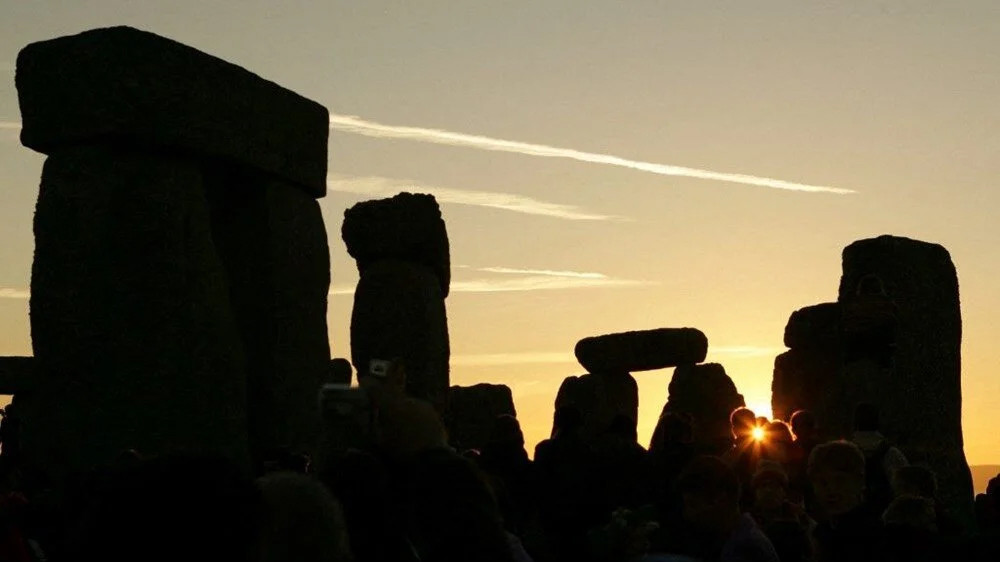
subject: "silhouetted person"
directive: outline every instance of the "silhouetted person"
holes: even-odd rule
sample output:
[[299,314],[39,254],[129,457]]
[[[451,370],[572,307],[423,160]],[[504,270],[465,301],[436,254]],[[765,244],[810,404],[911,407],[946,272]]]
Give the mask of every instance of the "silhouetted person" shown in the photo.
[[678,477],[677,486],[683,502],[683,517],[696,538],[693,552],[688,553],[706,559],[738,562],[778,562],[778,557],[771,543],[749,515],[741,514],[739,503],[740,492],[739,483],[733,470],[716,457],[702,456],[693,460]]
[[810,539],[813,523],[801,506],[789,500],[788,477],[780,463],[763,459],[759,464],[752,481],[754,503],[750,513],[759,526],[772,543],[782,562],[806,561],[811,559],[812,551]]
[[296,472],[276,472],[258,479],[258,484],[264,500],[266,510],[261,538],[261,562],[348,562],[352,560],[345,521],[339,504],[330,492],[318,481]]
[[618,415],[613,418],[602,439],[598,451],[597,483],[604,489],[604,508],[608,515],[614,510],[621,507],[636,508],[647,501],[649,494],[649,474],[646,450],[637,443],[636,422],[627,416]]
[[865,479],[865,457],[856,445],[847,441],[836,441],[817,446],[812,452],[808,464],[808,474],[816,497],[820,520],[813,534],[818,562],[865,561],[881,561],[880,549],[883,539],[883,530],[880,518],[881,513],[864,501]]
[[792,414],[789,424],[794,438],[793,444],[789,451],[790,456],[786,468],[789,478],[789,490],[792,497],[795,501],[803,501],[807,509],[811,510],[814,506],[814,502],[806,471],[809,456],[814,447],[820,444],[818,425],[814,414],[807,410],[799,410]]
[[862,451],[866,459],[865,484],[866,499],[876,511],[883,512],[893,497],[891,484],[895,470],[908,465],[905,455],[898,449],[880,432],[879,411],[873,404],[861,403],[856,407],[854,417],[854,432],[851,439]]
[[961,526],[944,511],[938,498],[938,492],[936,478],[934,472],[927,467],[910,465],[898,468],[895,472],[891,484],[894,497],[909,496],[920,497],[931,501],[934,507],[936,530],[942,536],[956,536],[962,533]]
[[505,528],[512,533],[520,535],[531,520],[536,503],[537,485],[533,466],[524,447],[524,437],[519,423],[514,416],[503,415],[496,418],[487,441],[477,462],[487,475],[497,498],[504,520]]
[[967,560],[969,553],[965,551],[964,546],[956,543],[945,546],[939,537],[934,502],[930,499],[912,495],[901,495],[893,500],[882,516],[885,527],[885,560],[892,562],[928,562],[944,559]]
[[976,545],[976,560],[991,561],[1000,559],[1000,473],[989,481],[985,493],[977,495],[975,499],[975,510],[978,526],[981,534]]
[[772,420],[762,427],[764,438],[761,445],[762,457],[785,466],[790,462],[793,456],[793,439],[791,431],[787,424],[779,420]]
[[742,491],[741,506],[744,510],[748,510],[753,502],[750,486],[751,478],[762,455],[761,444],[755,437],[754,431],[757,427],[757,419],[754,413],[747,408],[738,408],[731,413],[730,420],[732,430],[734,437],[734,446],[723,458],[736,473]]
[[676,478],[689,462],[696,456],[693,445],[693,431],[691,417],[681,414],[669,412],[662,414],[658,422],[650,443],[649,458],[652,486],[653,501],[657,508],[662,526],[667,527],[672,522],[680,519],[681,498],[676,492],[675,484]]

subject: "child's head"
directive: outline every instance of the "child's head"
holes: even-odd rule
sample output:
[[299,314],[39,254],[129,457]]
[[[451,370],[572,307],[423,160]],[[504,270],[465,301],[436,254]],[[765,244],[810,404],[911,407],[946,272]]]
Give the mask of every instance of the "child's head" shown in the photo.
[[759,464],[752,478],[752,488],[754,492],[755,506],[760,509],[767,510],[777,509],[783,505],[787,497],[788,477],[784,470],[779,463],[763,459]]
[[865,484],[865,458],[858,446],[846,441],[834,441],[817,446],[812,452],[809,458],[807,472],[817,500],[828,515],[839,515],[852,510],[862,503]]

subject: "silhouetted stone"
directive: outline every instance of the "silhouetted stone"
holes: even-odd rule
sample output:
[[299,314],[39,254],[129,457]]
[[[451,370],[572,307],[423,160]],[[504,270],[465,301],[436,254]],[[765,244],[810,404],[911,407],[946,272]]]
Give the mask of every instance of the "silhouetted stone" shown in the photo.
[[609,429],[615,417],[621,415],[627,417],[635,427],[638,416],[638,389],[635,379],[627,372],[610,372],[606,373],[591,373],[580,376],[567,377],[560,386],[555,402],[555,409],[565,405],[575,406],[582,414],[583,422],[581,434],[585,440],[592,442],[599,441]]
[[8,357],[0,357],[0,394],[11,395],[20,392],[29,392],[36,378],[36,363],[33,357],[23,357],[12,356]]
[[31,392],[21,394],[25,457],[61,472],[103,463],[132,447],[150,455],[179,450],[220,452],[242,463],[278,446],[304,451],[314,443],[319,425],[316,391],[330,366],[325,312],[329,282],[329,252],[316,196],[324,194],[329,114],[321,106],[235,66],[162,37],[128,28],[109,28],[30,45],[19,55],[16,79],[23,120],[22,143],[47,154],[35,218],[36,251],[32,274],[31,321],[38,380]]
[[350,384],[353,377],[353,368],[349,360],[342,358],[336,358],[330,361],[330,368],[327,381],[331,383],[340,384]]
[[282,177],[320,198],[326,193],[328,114],[324,107],[235,65],[163,37],[128,27],[111,27],[27,45],[18,56],[16,78],[23,127],[20,137],[24,145],[49,155],[56,148],[97,140],[163,146],[230,161]]
[[[845,306],[863,307],[876,343],[894,347],[889,364],[879,364],[874,358],[847,368],[842,407],[849,408],[862,401],[880,405],[883,433],[903,448],[911,459],[923,459],[936,472],[942,501],[953,514],[967,524],[971,521],[972,481],[964,455],[961,419],[961,343],[962,327],[957,275],[948,251],[940,245],[889,236],[852,242],[843,252],[843,268],[839,296]],[[894,319],[895,333],[891,339],[885,334]]]
[[[840,386],[841,361],[840,348],[830,349],[820,345],[790,350],[777,356],[774,363],[771,406],[774,418],[788,421],[793,413],[800,409],[807,409],[813,412],[824,424],[820,431],[829,432],[831,427],[841,428],[841,433],[829,433],[828,437],[847,437],[842,428],[849,427],[851,412],[837,404],[832,404],[834,408],[829,410],[826,404],[821,403],[821,398],[824,394],[836,391]],[[839,419],[846,414],[849,419]]]
[[431,402],[440,412],[444,411],[448,390],[450,353],[445,305],[439,282],[428,267],[410,262],[393,260],[381,260],[367,266],[363,272],[355,292],[351,324],[351,341],[352,361],[358,372],[367,372],[371,359],[401,359],[405,367],[407,392],[411,395]]
[[448,403],[445,418],[451,444],[458,451],[470,449],[482,450],[487,443],[497,417],[501,415],[517,416],[510,388],[505,385],[480,383],[469,387],[451,386],[448,393]]
[[707,352],[708,342],[706,336],[699,330],[692,328],[663,328],[652,330],[627,332],[586,338],[579,341],[575,347],[575,354],[580,364],[590,372],[600,372],[623,371],[630,372],[651,370],[687,364],[693,364],[703,362]]
[[391,198],[361,202],[346,210],[342,230],[342,237],[350,254],[356,261],[362,277],[369,266],[383,260],[401,260],[423,265],[429,268],[438,279],[443,297],[448,297],[450,281],[450,263],[449,246],[446,228],[436,201],[432,195],[401,193]]
[[789,319],[784,331],[784,344],[788,347],[794,349],[811,349],[816,348],[835,349],[839,347],[841,339],[841,307],[839,303],[824,303],[805,307],[794,312]]
[[663,413],[681,413],[690,415],[693,420],[694,442],[704,447],[721,446],[731,440],[731,432],[729,417],[732,411],[745,405],[744,399],[722,365],[714,363],[680,366],[675,369],[669,385],[668,400],[663,409]]

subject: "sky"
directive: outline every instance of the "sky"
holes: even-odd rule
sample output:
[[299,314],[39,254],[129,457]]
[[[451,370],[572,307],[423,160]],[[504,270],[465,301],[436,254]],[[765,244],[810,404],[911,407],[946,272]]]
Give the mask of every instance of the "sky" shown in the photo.
[[[583,373],[572,357],[573,345],[582,337],[625,330],[693,326],[707,333],[710,361],[722,362],[753,409],[767,410],[774,357],[783,351],[782,330],[792,310],[837,298],[841,248],[858,239],[889,233],[939,243],[949,249],[958,269],[963,313],[963,415],[967,456],[971,464],[1000,463],[1000,381],[995,343],[1000,337],[1000,224],[994,219],[1000,204],[1000,104],[1000,3],[993,0],[828,2],[792,0],[722,1],[372,1],[288,2],[180,0],[168,3],[96,0],[71,2],[0,0],[0,355],[30,355],[27,296],[33,247],[31,222],[43,157],[19,145],[15,124],[20,120],[13,78],[16,53],[30,42],[121,23],[158,33],[247,68],[326,106],[333,116],[329,147],[330,193],[320,201],[330,240],[333,283],[327,322],[334,356],[349,356],[350,293],[358,275],[338,234],[344,210],[359,201],[404,190],[436,193],[450,234],[453,269],[452,294],[448,297],[453,384],[500,383],[510,385],[529,445],[548,435],[555,393],[564,377]],[[635,374],[640,388],[640,437],[647,440],[667,394],[670,370]]]

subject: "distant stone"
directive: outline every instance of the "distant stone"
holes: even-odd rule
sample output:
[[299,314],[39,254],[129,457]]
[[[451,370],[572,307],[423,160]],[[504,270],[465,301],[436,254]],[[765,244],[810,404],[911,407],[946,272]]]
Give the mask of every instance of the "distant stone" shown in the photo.
[[244,165],[293,183],[316,198],[325,195],[329,125],[328,111],[322,106],[228,62],[166,38],[128,27],[111,27],[30,44],[18,55],[15,79],[23,124],[20,141],[26,146],[47,154],[61,147],[99,140],[193,152]]
[[432,195],[401,193],[391,198],[367,201],[356,204],[345,212],[342,230],[342,237],[351,256],[356,260],[359,271],[363,275],[369,266],[383,260],[395,260],[412,262],[428,267],[437,278],[443,297],[448,296],[451,276],[449,246],[446,227],[436,200]]
[[663,413],[670,412],[688,414],[693,418],[694,442],[704,447],[723,446],[731,441],[731,432],[729,417],[732,411],[745,405],[744,399],[722,365],[714,363],[697,365],[685,365],[677,367],[669,384],[668,400],[663,409]]
[[791,349],[818,348],[834,349],[840,345],[841,335],[841,304],[835,302],[808,306],[794,312],[789,319],[784,332],[784,344]]
[[808,345],[802,348],[793,349],[779,355],[775,359],[773,372],[771,405],[774,418],[789,421],[795,410],[806,409],[812,411],[821,422],[820,433],[826,439],[842,438],[847,436],[846,429],[850,427],[852,411],[833,401],[825,399],[824,395],[841,391],[841,353],[839,348],[828,348]]
[[428,401],[440,411],[444,412],[449,384],[449,346],[447,316],[439,282],[430,269],[425,266],[405,261],[381,260],[365,267],[355,292],[351,323],[351,340],[352,362],[357,372],[367,372],[372,359],[400,359],[406,369],[406,389],[411,396]]
[[350,384],[353,377],[353,368],[349,360],[342,358],[335,358],[330,361],[330,368],[328,376],[328,382],[338,384]]
[[629,419],[634,427],[638,418],[638,389],[635,379],[627,372],[600,372],[568,377],[563,382],[559,389],[555,402],[555,409],[565,406],[574,406],[581,412],[583,419],[582,435],[592,442],[600,441],[611,426],[612,421],[618,416],[623,416]]
[[487,443],[497,417],[504,415],[517,416],[510,388],[505,385],[480,383],[469,387],[451,386],[448,393],[448,405],[446,409],[445,418],[451,444],[454,448],[460,451],[471,449],[481,450]]
[[707,355],[708,342],[706,336],[699,330],[692,328],[662,328],[653,330],[626,332],[586,338],[579,341],[575,348],[575,355],[582,366],[592,373],[601,372],[632,372],[659,369],[681,365],[701,363]]

